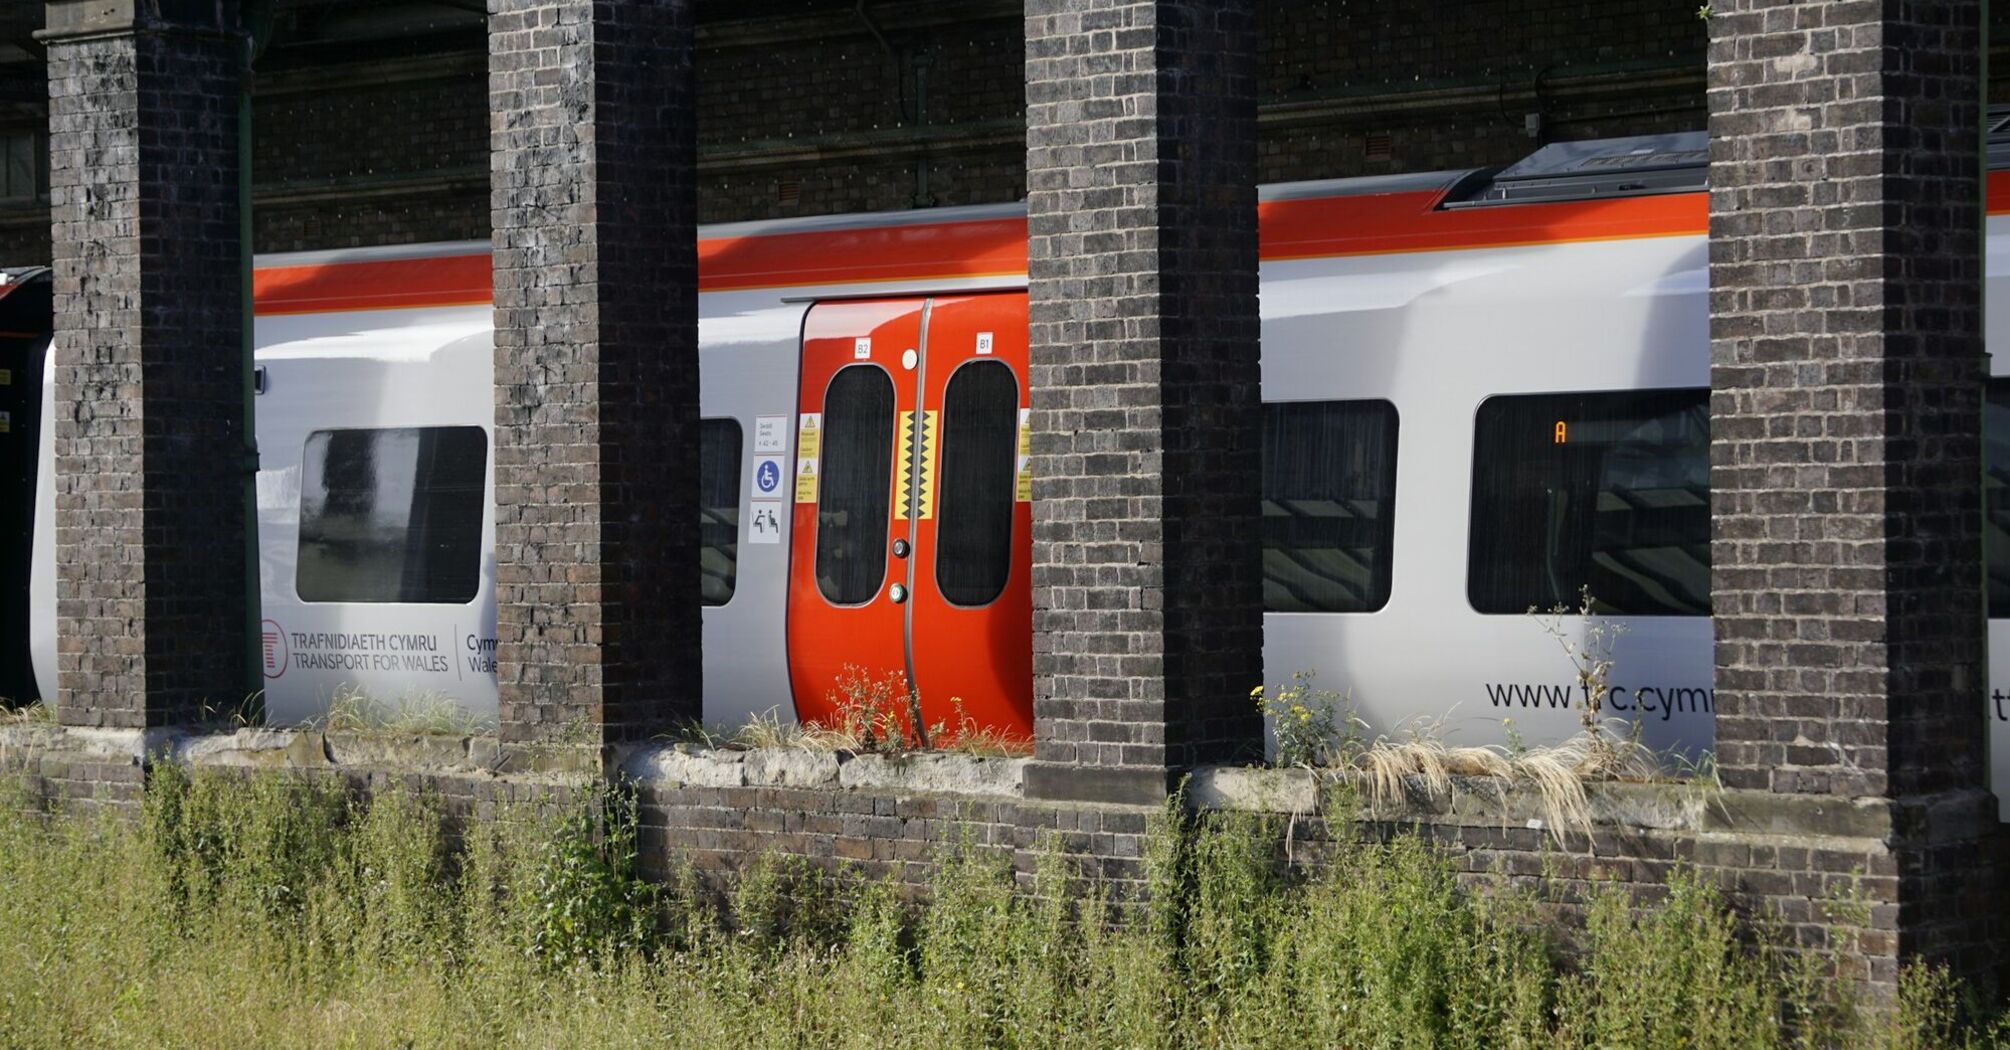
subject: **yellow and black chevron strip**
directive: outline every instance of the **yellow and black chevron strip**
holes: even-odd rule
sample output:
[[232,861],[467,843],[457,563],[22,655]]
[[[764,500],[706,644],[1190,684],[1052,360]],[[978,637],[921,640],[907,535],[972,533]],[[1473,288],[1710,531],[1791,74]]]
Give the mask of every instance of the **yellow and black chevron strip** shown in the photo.
[[938,411],[930,410],[923,414],[916,453],[916,457],[920,465],[918,503],[920,519],[932,519],[935,505],[935,482],[936,476]]
[[898,495],[894,511],[895,520],[906,520],[909,516],[909,507],[913,500],[912,484],[914,471],[914,411],[900,412],[899,421],[894,490]]

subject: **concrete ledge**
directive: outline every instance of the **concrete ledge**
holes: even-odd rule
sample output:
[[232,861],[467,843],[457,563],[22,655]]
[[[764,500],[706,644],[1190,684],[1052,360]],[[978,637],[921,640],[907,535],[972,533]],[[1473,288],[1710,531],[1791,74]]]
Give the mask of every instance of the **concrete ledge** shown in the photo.
[[[224,731],[94,729],[35,722],[0,724],[0,766],[45,760],[139,767],[153,757],[218,768],[436,775],[528,784],[574,784],[600,776],[603,769],[648,787],[808,789],[862,796],[1045,802],[1054,805],[1137,807],[1163,801],[1159,770],[1081,769],[1010,757],[981,757],[957,753],[855,754],[788,749],[739,750],[684,743],[643,744],[601,754],[585,747],[504,748],[492,737],[248,728]],[[1977,790],[1903,800],[1788,795],[1696,784],[1597,782],[1585,784],[1588,825],[1557,829],[1540,793],[1525,785],[1486,778],[1452,778],[1448,792],[1436,793],[1412,777],[1400,802],[1361,807],[1360,819],[1385,824],[1581,831],[1659,832],[1721,842],[1791,839],[1803,844],[1884,847],[1971,842],[1999,834],[1994,798]],[[1330,773],[1263,767],[1221,766],[1196,769],[1187,780],[1187,798],[1195,808],[1318,816],[1335,781]]]
[[[1890,845],[1902,838],[1914,843],[1965,842],[1997,833],[1994,798],[1985,791],[1968,791],[1904,800],[1780,794],[1685,783],[1589,782],[1585,786],[1591,828],[1645,830],[1736,837],[1782,837],[1803,840],[1872,840]],[[1372,821],[1543,828],[1547,817],[1541,794],[1526,786],[1488,778],[1454,777],[1449,794],[1435,795],[1418,777],[1409,779],[1404,802],[1363,808],[1360,817]],[[1194,771],[1188,785],[1189,799],[1199,807],[1285,814],[1316,813],[1332,776],[1306,770],[1259,767],[1211,767]]]
[[230,31],[236,27],[223,23],[218,16],[224,7],[211,0],[78,0],[50,0],[46,7],[45,28],[35,33],[37,39],[49,42],[151,29],[184,28],[211,32]]
[[741,751],[681,744],[639,747],[623,756],[616,766],[622,775],[642,784],[717,788],[746,787],[822,788],[899,795],[941,795],[998,798],[1021,798],[1026,759],[925,752],[898,755],[854,754],[787,749]]
[[1171,793],[1174,777],[1173,771],[1159,768],[1087,766],[1035,761],[1027,764],[1024,783],[1027,797],[1045,801],[1134,806],[1153,806],[1161,804]]

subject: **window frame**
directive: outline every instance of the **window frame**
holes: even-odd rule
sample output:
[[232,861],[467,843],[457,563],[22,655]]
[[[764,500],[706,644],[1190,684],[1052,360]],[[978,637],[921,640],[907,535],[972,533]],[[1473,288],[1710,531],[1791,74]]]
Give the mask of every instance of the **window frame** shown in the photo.
[[[944,603],[956,609],[971,610],[986,608],[998,602],[1010,588],[1017,542],[1017,425],[1020,400],[1025,391],[1018,373],[1006,362],[995,358],[973,357],[958,363],[942,384],[942,419],[936,435],[943,445],[935,457],[940,506],[935,521],[932,584]],[[1012,383],[1011,440],[1008,446],[1008,461],[1014,469],[1008,470],[1006,512],[1008,537],[1006,541],[1004,570],[997,590],[984,602],[967,604],[953,600],[943,587],[942,574],[945,530],[950,506],[947,463],[950,444],[947,439],[950,425],[949,390],[960,374],[974,366],[992,366],[1003,371]]]
[[703,498],[703,473],[705,458],[703,449],[704,433],[708,425],[727,424],[732,428],[735,450],[730,475],[732,487],[732,503],[734,512],[731,574],[725,599],[716,603],[704,599],[702,556],[709,545],[704,542],[702,518],[699,538],[701,598],[701,609],[723,608],[731,603],[737,595],[738,557],[744,542],[744,514],[747,498],[744,488],[746,469],[746,449],[744,427],[738,418],[730,416],[701,417],[699,421],[700,509],[701,515],[707,506]]
[[[482,601],[484,581],[483,560],[493,554],[493,542],[487,542],[494,503],[491,475],[494,463],[494,438],[489,429],[480,424],[438,424],[371,426],[330,426],[309,430],[302,439],[300,467],[302,476],[296,504],[295,535],[292,550],[294,561],[291,583],[295,599],[305,605],[337,605],[466,607]],[[302,552],[307,539],[306,485],[305,480],[308,452],[317,437],[348,433],[383,433],[395,431],[473,431],[481,436],[481,463],[478,470],[475,557],[472,592],[462,600],[416,600],[399,597],[379,599],[308,597],[301,587]],[[408,510],[405,529],[409,537],[410,515]],[[324,453],[322,471],[326,470]]]
[[891,372],[878,361],[851,361],[833,370],[825,385],[818,415],[822,419],[817,464],[816,532],[811,553],[811,573],[819,598],[834,608],[863,608],[875,602],[886,587],[888,572],[890,539],[880,545],[880,576],[870,593],[858,602],[837,602],[825,591],[821,569],[825,529],[822,519],[831,474],[827,469],[832,442],[830,438],[830,391],[842,375],[850,371],[864,369],[878,373],[887,385],[891,409],[886,454],[887,475],[883,499],[884,531],[888,537],[892,537],[894,517],[891,503],[898,472],[895,461],[900,445],[900,386]]
[[[1387,608],[1395,593],[1396,513],[1401,470],[1402,411],[1393,399],[1385,396],[1343,397],[1264,400],[1260,409],[1259,456],[1265,456],[1269,421],[1260,416],[1274,406],[1378,406],[1386,409],[1388,416],[1386,512],[1378,523],[1380,535],[1380,554],[1388,566],[1388,585],[1368,607],[1357,609],[1305,609],[1271,610],[1265,599],[1264,616],[1361,616],[1377,614]],[[1262,505],[1271,501],[1270,493],[1263,491],[1264,474],[1268,472],[1268,462],[1259,464],[1259,558],[1266,556],[1271,549],[1264,535]],[[1268,570],[1260,568],[1260,584],[1267,592],[1269,581]]]
[[[1492,617],[1529,615],[1529,608],[1498,611],[1483,610],[1474,599],[1477,564],[1477,519],[1480,511],[1479,488],[1481,481],[1481,414],[1495,401],[1543,398],[1648,397],[1657,395],[1700,394],[1707,429],[1709,420],[1710,386],[1655,386],[1648,387],[1500,392],[1488,394],[1474,406],[1468,447],[1471,451],[1468,468],[1466,527],[1467,531],[1466,560],[1463,591],[1469,611],[1477,615]],[[1595,609],[1595,615],[1624,619],[1708,620],[1714,613],[1707,609],[1700,613],[1615,611],[1609,608]],[[1709,475],[1708,445],[1706,437],[1704,459],[1706,483]],[[1707,487],[1704,499],[1707,522],[1710,499]],[[1711,538],[1706,534],[1704,545],[1706,551],[1710,549]],[[1712,596],[1706,585],[1704,598],[1707,604]],[[1575,609],[1574,598],[1564,602]],[[1596,603],[1600,597],[1594,593],[1591,597]]]

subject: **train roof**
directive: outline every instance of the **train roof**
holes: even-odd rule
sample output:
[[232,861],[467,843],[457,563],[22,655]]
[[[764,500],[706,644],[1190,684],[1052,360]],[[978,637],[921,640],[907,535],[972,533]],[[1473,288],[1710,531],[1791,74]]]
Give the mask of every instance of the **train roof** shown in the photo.
[[[1305,259],[1704,235],[1707,231],[1708,138],[1702,131],[1546,145],[1507,167],[1284,183],[1258,188],[1261,257],[1266,263]],[[713,292],[796,289],[810,295],[850,288],[1024,286],[1026,267],[1026,205],[1018,203],[792,218],[709,225],[699,229],[700,290]],[[462,242],[260,256],[255,295],[261,316],[488,303],[492,287],[488,242]],[[2010,106],[1992,111],[1987,139],[1991,168],[2010,168]],[[1999,194],[2010,199],[2010,173],[1990,177]]]

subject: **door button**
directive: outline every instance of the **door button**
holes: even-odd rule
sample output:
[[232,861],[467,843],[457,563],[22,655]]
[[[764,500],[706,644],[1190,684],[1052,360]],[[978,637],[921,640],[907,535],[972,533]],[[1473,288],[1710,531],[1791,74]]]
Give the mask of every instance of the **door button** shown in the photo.
[[906,587],[902,584],[895,583],[891,586],[888,593],[890,600],[896,604],[904,603],[907,598],[908,594]]
[[892,549],[893,555],[898,558],[906,558],[910,552],[910,546],[906,539],[902,538],[893,540]]

